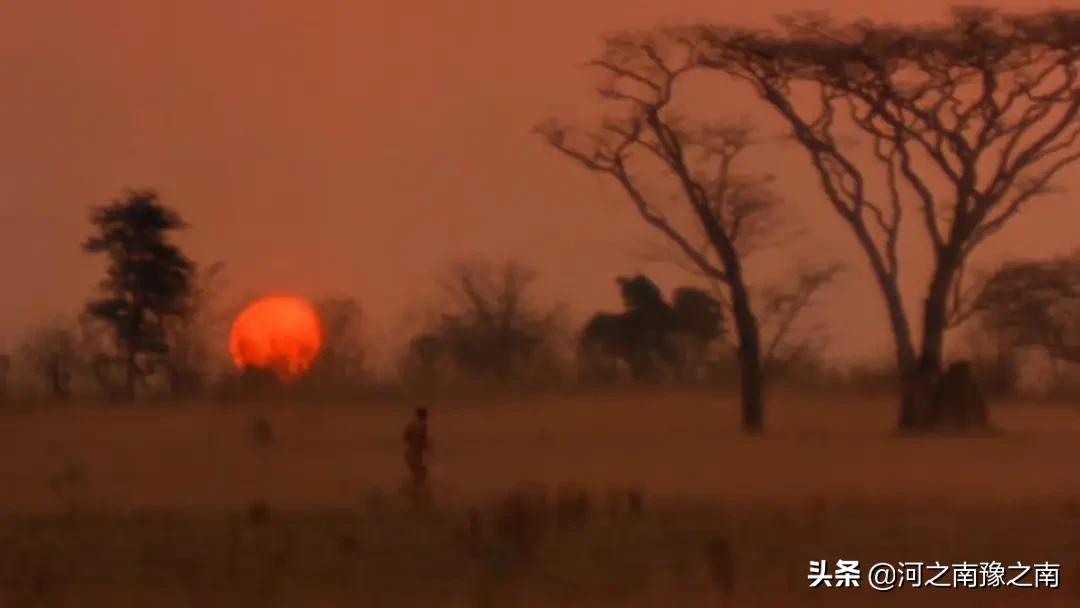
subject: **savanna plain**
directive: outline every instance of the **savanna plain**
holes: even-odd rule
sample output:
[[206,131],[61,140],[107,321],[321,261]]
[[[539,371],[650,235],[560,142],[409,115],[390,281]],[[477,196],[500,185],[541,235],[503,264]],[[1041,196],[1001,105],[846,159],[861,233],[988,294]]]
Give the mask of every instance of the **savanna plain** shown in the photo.
[[[990,408],[995,430],[977,435],[907,437],[894,434],[895,405],[891,399],[773,392],[765,437],[740,433],[736,398],[695,389],[507,398],[501,403],[435,405],[431,408],[432,482],[427,498],[407,492],[401,433],[412,407],[394,404],[239,403],[129,408],[87,404],[0,413],[0,606],[233,606],[1080,606],[1080,471],[1077,467],[1080,409],[1068,404],[1002,403]],[[1059,589],[906,589],[885,593],[866,589],[808,588],[808,562],[858,559],[864,568],[881,561],[1061,563]]]

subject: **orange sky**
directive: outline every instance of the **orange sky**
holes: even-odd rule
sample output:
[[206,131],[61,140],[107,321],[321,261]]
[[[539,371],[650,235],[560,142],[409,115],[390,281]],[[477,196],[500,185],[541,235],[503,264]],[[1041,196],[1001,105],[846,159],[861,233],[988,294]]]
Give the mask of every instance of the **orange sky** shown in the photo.
[[[354,294],[377,326],[389,331],[429,293],[440,265],[452,257],[475,253],[515,256],[541,270],[543,295],[578,312],[616,304],[614,274],[657,269],[641,260],[640,252],[651,237],[613,188],[545,148],[529,130],[540,117],[587,107],[590,78],[579,66],[599,48],[599,35],[607,30],[700,18],[765,23],[771,14],[812,6],[797,0],[544,0],[471,0],[379,3],[350,0],[178,0],[0,1],[0,273],[7,293],[0,308],[0,349],[12,347],[27,325],[75,311],[98,279],[101,264],[82,255],[78,245],[88,232],[87,208],[109,200],[128,186],[156,186],[194,227],[183,242],[197,261],[227,260],[234,289]],[[879,298],[867,284],[862,259],[854,259],[852,273],[830,296],[828,310],[839,355],[869,354],[887,345]],[[773,156],[782,189],[799,200],[812,231],[808,247],[838,257],[853,251],[850,237],[811,192],[805,160],[790,152]],[[1069,250],[1078,213],[1060,201],[1047,201],[993,243],[991,254]],[[922,0],[893,2],[833,0],[812,7],[890,19],[939,18],[950,3]],[[1014,0],[996,5],[1040,8],[1054,3]],[[782,272],[784,264],[765,259],[761,273]],[[667,288],[679,274],[661,270]],[[906,276],[913,287],[922,280],[913,272]]]

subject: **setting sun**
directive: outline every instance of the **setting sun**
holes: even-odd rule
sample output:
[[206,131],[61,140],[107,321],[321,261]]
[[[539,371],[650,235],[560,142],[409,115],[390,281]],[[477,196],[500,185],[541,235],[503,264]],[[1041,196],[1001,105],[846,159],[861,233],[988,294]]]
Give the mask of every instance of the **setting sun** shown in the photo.
[[317,312],[305,299],[294,296],[267,296],[259,299],[248,305],[234,320],[229,337],[229,351],[236,366],[240,368],[255,368],[272,371],[282,380],[294,378],[307,372],[320,349],[323,342],[322,326]]

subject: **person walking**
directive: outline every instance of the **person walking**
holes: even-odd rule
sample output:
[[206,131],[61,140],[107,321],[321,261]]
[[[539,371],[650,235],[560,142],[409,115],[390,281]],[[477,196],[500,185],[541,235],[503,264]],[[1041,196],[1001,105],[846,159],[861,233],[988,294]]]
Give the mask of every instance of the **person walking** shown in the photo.
[[429,475],[427,460],[431,450],[431,444],[428,429],[428,413],[427,408],[421,407],[416,409],[413,417],[406,426],[403,435],[406,446],[405,455],[405,461],[408,468],[413,487],[418,489],[426,487]]

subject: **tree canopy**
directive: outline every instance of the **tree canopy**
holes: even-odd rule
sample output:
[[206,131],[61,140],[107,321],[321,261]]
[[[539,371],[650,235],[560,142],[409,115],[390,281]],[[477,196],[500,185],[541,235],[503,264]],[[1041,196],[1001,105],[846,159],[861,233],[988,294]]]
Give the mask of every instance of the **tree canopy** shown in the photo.
[[693,375],[705,361],[709,347],[725,334],[724,306],[700,288],[680,287],[674,291],[671,303],[667,302],[654,282],[646,276],[640,274],[630,277],[618,277],[616,281],[621,291],[624,307],[621,313],[599,312],[585,324],[580,337],[580,347],[586,374],[595,378],[609,379],[616,376],[618,365],[624,365],[633,380],[656,380],[670,373],[684,376]]
[[[984,9],[957,9],[948,22],[936,25],[902,25],[861,21],[841,23],[819,14],[805,13],[781,19],[781,31],[754,30],[720,25],[696,24],[614,36],[608,39],[603,62],[623,66],[618,78],[635,82],[641,91],[650,88],[642,74],[669,74],[672,56],[678,57],[679,72],[706,71],[746,84],[783,124],[803,151],[821,187],[824,202],[850,227],[882,296],[894,341],[901,391],[900,426],[906,430],[934,427],[941,409],[931,402],[943,369],[944,343],[963,269],[975,248],[1002,229],[1035,198],[1052,191],[1053,179],[1080,157],[1080,10],[1056,10],[1024,14]],[[933,263],[922,303],[921,327],[916,338],[900,288],[902,223],[914,217],[930,246]]]
[[1051,357],[1070,362],[1080,362],[1080,255],[1075,254],[1046,260],[1016,261],[1005,263],[988,278],[979,292],[973,308],[984,325],[1015,349],[1035,347],[1042,349]]
[[184,314],[188,305],[194,265],[179,248],[169,241],[169,234],[185,227],[178,213],[162,204],[156,192],[145,190],[129,191],[124,198],[93,210],[91,219],[95,232],[82,246],[87,253],[104,255],[107,260],[106,277],[99,285],[101,296],[86,303],[86,316],[105,323],[112,329],[116,348],[124,363],[126,372],[125,395],[129,400],[134,399],[136,381],[147,371],[140,358],[165,355],[168,351],[166,320]]

